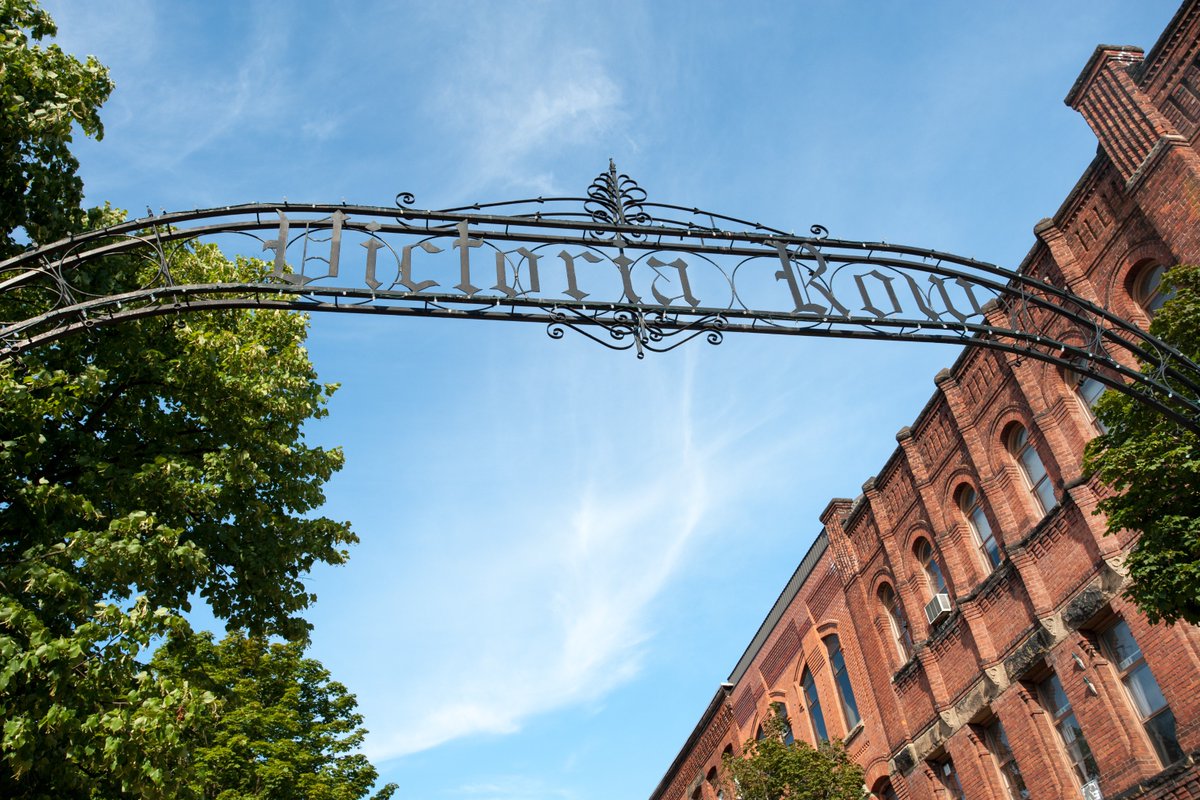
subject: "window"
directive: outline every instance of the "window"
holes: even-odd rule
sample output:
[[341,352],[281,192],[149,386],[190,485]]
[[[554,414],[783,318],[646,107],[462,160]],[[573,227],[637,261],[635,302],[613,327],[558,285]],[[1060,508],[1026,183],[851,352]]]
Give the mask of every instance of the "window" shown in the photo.
[[911,656],[913,644],[911,632],[899,600],[891,586],[885,583],[880,586],[878,592],[878,598],[887,615],[893,639],[896,645],[901,661],[906,662]]
[[794,741],[794,735],[791,726],[786,704],[783,702],[773,702],[771,705],[776,717],[782,723],[782,740],[785,745],[791,745]]
[[809,715],[818,743],[825,742],[829,739],[821,707],[820,699],[810,670],[806,667],[802,675],[802,686],[808,708]]
[[987,747],[994,757],[1010,800],[1028,800],[1030,794],[1026,786],[1015,758],[1012,752],[1003,726],[998,719],[985,726],[984,736]]
[[722,787],[720,786],[718,772],[716,767],[712,767],[708,772],[705,779],[709,785],[711,791],[718,800],[724,800],[724,792]]
[[1162,278],[1166,271],[1164,266],[1151,263],[1143,266],[1135,271],[1132,287],[1133,298],[1151,317],[1169,300],[1174,296],[1175,290],[1165,290],[1162,286]]
[[1042,461],[1029,438],[1027,430],[1021,424],[1013,424],[1009,429],[1006,438],[1007,448],[1020,467],[1032,494],[1036,499],[1043,513],[1057,505],[1053,487]]
[[914,547],[914,555],[920,564],[925,577],[927,586],[931,595],[943,593],[947,593],[946,583],[931,543],[926,538],[920,538]]
[[948,756],[930,763],[937,780],[946,791],[947,796],[952,800],[964,800],[964,794],[952,760]]
[[1064,379],[1074,392],[1085,412],[1102,434],[1107,430],[1095,416],[1094,411],[1095,404],[1103,394],[1107,387],[1095,378],[1085,373],[1072,370],[1064,370]]
[[998,543],[994,535],[977,493],[971,486],[964,484],[959,491],[958,504],[975,537],[981,552],[990,569],[997,567],[1001,561],[1001,555]]
[[847,730],[853,729],[859,722],[860,718],[853,691],[839,639],[835,634],[824,639],[832,669],[835,682],[846,723]]
[[1037,691],[1041,704],[1050,713],[1076,777],[1081,785],[1099,779],[1099,772],[1096,763],[1060,681],[1056,674],[1052,674],[1038,685]]
[[1183,756],[1177,737],[1175,719],[1125,620],[1120,619],[1100,635],[1101,646],[1117,671],[1121,681],[1161,761],[1165,764],[1173,762]]

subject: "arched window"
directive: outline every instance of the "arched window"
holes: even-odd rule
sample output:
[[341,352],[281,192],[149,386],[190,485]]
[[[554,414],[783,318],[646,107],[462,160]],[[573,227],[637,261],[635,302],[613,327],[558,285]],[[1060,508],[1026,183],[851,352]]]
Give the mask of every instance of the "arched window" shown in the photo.
[[1000,565],[1001,560],[1000,549],[979,497],[974,488],[969,485],[965,484],[960,487],[958,494],[958,505],[963,515],[975,537],[981,553],[990,570]]
[[831,635],[824,640],[846,723],[847,730],[853,729],[860,722],[860,717],[839,639],[837,635]]
[[1159,264],[1148,263],[1135,270],[1130,286],[1133,298],[1151,317],[1169,300],[1175,295],[1174,289],[1166,289],[1162,285],[1162,278],[1166,271],[1165,267]]
[[929,539],[921,537],[914,546],[914,555],[921,566],[930,595],[948,593],[943,573]]
[[771,702],[771,707],[782,728],[782,739],[784,744],[789,745],[795,741],[786,704],[781,701]]
[[811,671],[806,667],[802,675],[801,683],[808,709],[809,716],[813,727],[814,733],[818,743],[825,742],[829,739],[824,719],[819,696]]
[[892,635],[902,662],[906,662],[910,658],[912,653],[913,643],[909,626],[898,598],[891,585],[884,583],[879,587],[878,597],[881,604],[886,611]]
[[1019,466],[1031,492],[1043,513],[1057,505],[1053,487],[1043,463],[1029,438],[1027,430],[1017,422],[1009,427],[1005,440],[1006,447]]
[[1102,434],[1107,430],[1096,417],[1094,411],[1094,406],[1103,394],[1107,387],[1095,378],[1083,372],[1072,370],[1064,370],[1063,376],[1066,382],[1070,386],[1085,412]]

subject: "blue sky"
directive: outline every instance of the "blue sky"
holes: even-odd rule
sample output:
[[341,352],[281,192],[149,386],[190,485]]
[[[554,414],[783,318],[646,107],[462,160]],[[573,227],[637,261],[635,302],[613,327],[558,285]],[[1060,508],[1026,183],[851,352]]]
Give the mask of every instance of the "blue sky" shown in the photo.
[[[576,336],[553,342],[538,325],[324,316],[313,319],[309,349],[323,379],[342,383],[328,418],[310,427],[312,440],[344,446],[348,465],[329,485],[326,514],[351,521],[362,540],[348,566],[313,573],[313,653],[356,693],[371,732],[366,750],[403,798],[506,800],[644,798],[651,792],[820,528],[817,516],[832,496],[854,496],[895,447],[894,432],[911,422],[933,390],[932,375],[957,355],[949,347],[731,335],[719,348],[699,342],[640,362]],[[545,194],[580,194],[611,157],[656,200],[709,209],[797,232],[820,222],[836,237],[909,243],[1015,266],[1033,244],[1032,225],[1055,211],[1095,152],[1094,136],[1061,101],[1097,43],[1134,44],[1149,49],[1175,10],[1175,2],[901,3],[269,3],[56,2],[48,2],[68,52],[94,54],[110,66],[117,89],[104,110],[106,138],[77,145],[90,202],[109,200],[133,214],[279,199],[388,205],[403,190],[427,209]]]

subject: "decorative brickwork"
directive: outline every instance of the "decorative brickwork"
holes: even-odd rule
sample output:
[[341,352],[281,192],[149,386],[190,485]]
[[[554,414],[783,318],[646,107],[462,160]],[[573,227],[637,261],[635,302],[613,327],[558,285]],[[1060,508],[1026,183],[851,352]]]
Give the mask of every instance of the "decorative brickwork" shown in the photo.
[[[1086,405],[1061,371],[987,350],[969,349],[935,378],[937,391],[915,421],[896,435],[899,446],[855,501],[833,500],[820,517],[825,529],[730,679],[733,705],[713,703],[651,800],[688,800],[727,744],[748,739],[769,698],[786,702],[797,737],[814,741],[810,702],[799,682],[808,668],[831,735],[849,737],[848,752],[866,769],[869,788],[911,800],[939,800],[947,796],[939,777],[951,762],[968,800],[1013,797],[999,763],[1018,765],[1031,800],[1078,798],[1088,783],[1106,798],[1160,800],[1200,797],[1200,628],[1152,626],[1122,598],[1124,556],[1137,540],[1135,530],[1107,538],[1094,510],[1108,490],[1081,473],[1083,448],[1097,430]],[[1200,264],[1200,0],[1187,0],[1147,57],[1137,47],[1099,47],[1066,98],[1086,118],[1101,150],[1057,213],[1034,227],[1036,242],[1020,269],[1062,286],[1144,326],[1150,320],[1135,287],[1145,265]],[[862,722],[844,726],[825,641],[836,632]],[[1037,499],[1005,436],[1019,423],[1054,492]],[[1035,313],[1013,304],[995,304],[988,316]],[[975,493],[976,506],[962,505],[955,493],[965,485]],[[997,753],[997,730],[1004,730],[1012,752]],[[931,545],[922,564],[914,548],[922,540]],[[893,591],[886,609],[879,591],[885,584]]]

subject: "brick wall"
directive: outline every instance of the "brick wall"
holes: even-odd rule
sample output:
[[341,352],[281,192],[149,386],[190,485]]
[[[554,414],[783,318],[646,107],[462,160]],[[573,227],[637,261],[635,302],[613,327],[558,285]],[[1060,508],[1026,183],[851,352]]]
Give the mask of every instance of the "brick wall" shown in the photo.
[[[797,738],[814,741],[813,710],[801,682],[811,674],[830,735],[846,739],[849,752],[866,770],[868,788],[918,800],[946,797],[942,776],[952,766],[967,798],[1009,797],[993,732],[1003,729],[1031,798],[1078,798],[1081,781],[1058,729],[1069,711],[1087,740],[1105,797],[1200,798],[1200,629],[1186,625],[1152,626],[1122,598],[1124,553],[1136,542],[1136,532],[1106,538],[1103,519],[1092,513],[1106,489],[1081,476],[1083,447],[1097,429],[1066,376],[1053,366],[980,348],[967,348],[953,366],[935,376],[933,396],[914,422],[897,433],[897,448],[856,500],[833,499],[821,517],[826,544],[793,580],[735,673],[727,704],[709,710],[652,799],[685,800],[708,791],[702,777],[719,764],[721,749],[752,737],[775,703],[784,703]],[[1148,57],[1137,47],[1098,47],[1065,100],[1088,121],[1101,150],[1056,214],[1033,227],[1036,241],[1021,268],[1145,326],[1150,319],[1136,294],[1140,269],[1200,259],[1200,0],[1187,0]],[[1149,670],[1171,712],[1183,758],[1165,765],[1130,697],[1133,669]],[[1053,486],[1055,505],[1046,511],[1005,443],[1016,425],[1023,427]],[[934,587],[915,553],[919,542],[930,543],[953,611],[934,627],[924,617]],[[832,636],[839,639],[862,722],[847,721],[827,653]],[[981,545],[980,519],[973,524],[960,501],[964,487],[974,492],[1002,558],[994,566]],[[1144,668],[1116,662],[1104,639],[1125,624],[1144,658]],[[1044,691],[1055,680],[1069,706],[1050,708]],[[880,600],[890,592],[898,599],[892,612]],[[907,626],[912,642],[896,635]]]

